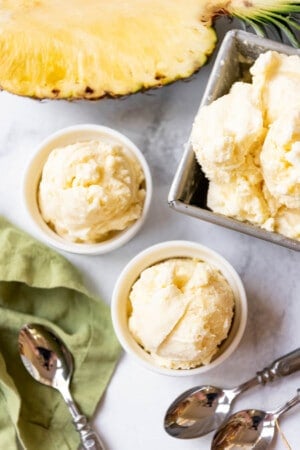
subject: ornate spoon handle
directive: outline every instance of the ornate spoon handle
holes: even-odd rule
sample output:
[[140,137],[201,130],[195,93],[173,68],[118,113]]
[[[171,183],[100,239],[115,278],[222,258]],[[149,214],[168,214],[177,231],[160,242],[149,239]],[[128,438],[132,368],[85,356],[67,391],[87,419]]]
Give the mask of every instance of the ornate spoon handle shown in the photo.
[[257,372],[256,376],[233,389],[232,391],[234,395],[238,395],[260,384],[264,385],[269,382],[272,382],[278,378],[284,377],[289,375],[300,370],[300,348],[299,348],[277,359],[267,367],[262,370]]
[[60,390],[67,405],[72,416],[75,427],[78,432],[80,436],[81,440],[80,450],[105,450],[104,446],[100,438],[91,426],[86,417],[82,414],[80,412],[72,397],[68,387],[64,385],[64,389]]
[[260,371],[256,374],[259,384],[265,384],[279,378],[287,376],[299,370],[300,370],[300,350],[299,348],[276,360],[269,366]]
[[105,450],[104,446],[96,432],[94,431],[84,415],[79,415],[74,421],[75,426],[80,435],[81,439],[81,445],[79,448],[82,450]]

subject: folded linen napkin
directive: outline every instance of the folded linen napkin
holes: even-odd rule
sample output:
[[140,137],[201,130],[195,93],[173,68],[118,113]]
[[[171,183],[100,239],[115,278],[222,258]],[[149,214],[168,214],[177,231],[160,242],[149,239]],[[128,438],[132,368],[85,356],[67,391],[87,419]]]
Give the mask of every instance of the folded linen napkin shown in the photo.
[[74,428],[70,414],[59,393],[55,390],[36,382],[25,370],[18,354],[18,331],[25,323],[36,322],[49,326],[59,335],[73,354],[75,367],[71,388],[72,393],[84,415],[91,416],[109,380],[119,354],[119,346],[112,330],[109,309],[103,302],[97,300],[85,289],[75,268],[61,256],[14,227],[4,219],[0,217],[0,449],[13,450],[18,448],[17,440],[26,449],[34,450],[77,449],[79,442],[78,435]]

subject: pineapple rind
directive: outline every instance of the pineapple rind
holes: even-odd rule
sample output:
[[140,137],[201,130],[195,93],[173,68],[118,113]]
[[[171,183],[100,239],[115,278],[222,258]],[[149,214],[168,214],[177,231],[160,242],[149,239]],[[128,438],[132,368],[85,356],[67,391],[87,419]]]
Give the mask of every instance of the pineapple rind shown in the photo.
[[197,0],[150,0],[130,0],[115,0],[108,2],[104,0],[65,0],[63,9],[59,0],[0,0],[0,87],[16,94],[40,98],[95,99],[107,96],[116,97],[167,84],[181,78],[188,78],[205,63],[209,54],[213,51],[217,40],[215,31],[208,25],[201,22],[201,1]]

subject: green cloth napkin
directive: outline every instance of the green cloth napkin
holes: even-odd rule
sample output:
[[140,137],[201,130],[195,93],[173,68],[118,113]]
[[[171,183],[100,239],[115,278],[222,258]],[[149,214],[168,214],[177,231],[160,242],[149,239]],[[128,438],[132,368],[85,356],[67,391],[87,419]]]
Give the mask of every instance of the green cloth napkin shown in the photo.
[[18,448],[17,439],[24,448],[32,450],[77,449],[79,440],[66,405],[57,391],[35,381],[27,372],[23,366],[18,353],[18,331],[25,323],[36,322],[49,326],[59,335],[73,354],[75,366],[71,387],[71,391],[82,412],[88,416],[92,415],[113,371],[119,352],[119,346],[114,335],[111,323],[109,307],[92,297],[84,287],[75,268],[61,256],[11,225],[4,219],[0,217],[0,449],[13,450]]

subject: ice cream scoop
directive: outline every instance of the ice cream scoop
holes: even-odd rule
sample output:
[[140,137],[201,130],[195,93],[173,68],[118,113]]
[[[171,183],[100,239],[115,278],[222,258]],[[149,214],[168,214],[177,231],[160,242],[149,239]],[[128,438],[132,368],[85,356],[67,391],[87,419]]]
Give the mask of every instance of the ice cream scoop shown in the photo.
[[220,428],[215,435],[211,446],[211,450],[232,450],[236,449],[253,450],[267,450],[272,442],[275,432],[275,427],[277,419],[283,414],[300,403],[300,389],[298,389],[296,396],[273,412],[268,412],[256,409],[252,409],[240,411],[232,415]]
[[188,369],[209,363],[217,352],[221,343],[227,338],[233,319],[235,302],[233,290],[226,279],[220,271],[210,263],[190,258],[171,258],[144,269],[133,285],[129,296],[128,307],[128,324],[131,334],[137,343],[145,350],[158,365],[172,369]]
[[270,125],[280,117],[284,111],[288,111],[294,108],[299,110],[300,104],[300,60],[299,55],[287,55],[280,52],[271,51],[262,52],[250,69],[252,77],[252,83],[257,96],[262,102],[261,107],[263,111],[266,124]]
[[252,171],[255,166],[253,158],[247,158],[261,146],[266,131],[263,122],[263,117],[258,99],[255,96],[251,83],[235,82],[232,87],[230,93],[221,97],[209,104],[201,107],[198,114],[195,119],[191,136],[191,142],[197,159],[206,175],[209,180],[225,184],[229,182],[238,173]]
[[68,241],[80,243],[95,243],[107,240],[134,223],[141,216],[145,198],[144,173],[138,160],[132,152],[117,143],[98,139],[78,142],[64,146],[54,148],[50,153],[44,165],[38,191],[38,201],[41,214],[45,222],[60,236]]
[[300,347],[294,351],[276,360],[268,367],[258,372],[255,377],[244,383],[234,388],[228,389],[224,389],[208,385],[198,386],[187,391],[180,395],[170,406],[167,411],[164,421],[164,427],[167,433],[174,437],[184,439],[194,438],[202,436],[218,428],[230,412],[233,401],[241,394],[247,390],[258,385],[263,385],[276,379],[292,374],[300,369]]
[[300,109],[290,110],[282,114],[270,127],[260,155],[261,166],[265,182],[270,193],[277,201],[279,206],[283,205],[289,208],[300,208]]

